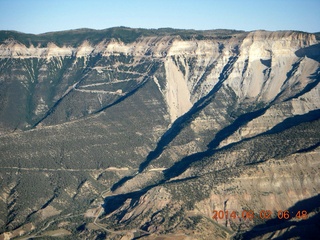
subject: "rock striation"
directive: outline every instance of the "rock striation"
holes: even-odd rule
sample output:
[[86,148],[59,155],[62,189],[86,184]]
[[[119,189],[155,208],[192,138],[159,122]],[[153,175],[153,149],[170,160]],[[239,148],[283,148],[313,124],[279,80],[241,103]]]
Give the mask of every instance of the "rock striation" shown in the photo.
[[[313,234],[318,234],[316,226],[319,214],[319,181],[317,177],[319,170],[320,45],[314,34],[292,31],[259,31],[247,32],[224,30],[202,31],[163,29],[154,30],[119,28],[113,28],[100,31],[85,29],[37,35],[0,31],[0,182],[3,187],[0,191],[0,239],[19,236],[30,237],[71,236],[75,238],[128,239],[190,239],[267,238],[271,236],[289,238],[312,238]],[[240,214],[250,209],[256,213],[254,220],[226,218],[212,219],[213,211],[234,212]],[[286,223],[281,222],[276,213],[280,210],[290,210],[294,216]],[[271,219],[261,219],[259,213],[263,210],[271,210]],[[297,218],[296,213],[301,210],[308,211],[308,220]]]

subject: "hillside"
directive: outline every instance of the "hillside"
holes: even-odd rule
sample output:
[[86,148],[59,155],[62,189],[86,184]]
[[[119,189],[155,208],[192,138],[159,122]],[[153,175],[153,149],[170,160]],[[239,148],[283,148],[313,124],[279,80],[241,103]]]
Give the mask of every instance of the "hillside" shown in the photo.
[[[0,31],[0,185],[0,239],[62,236],[66,239],[241,239],[282,238],[311,238],[318,234],[320,181],[318,177],[320,168],[320,43],[315,34],[290,31],[275,32],[222,30],[134,29],[121,27],[102,30],[82,29],[33,35],[10,31]],[[211,219],[214,211],[235,212],[237,217]],[[278,219],[278,211],[290,210],[290,220]],[[254,210],[255,218],[250,220],[242,211]],[[271,215],[261,220],[259,212],[270,211]],[[299,218],[298,211],[307,211],[308,219]]]

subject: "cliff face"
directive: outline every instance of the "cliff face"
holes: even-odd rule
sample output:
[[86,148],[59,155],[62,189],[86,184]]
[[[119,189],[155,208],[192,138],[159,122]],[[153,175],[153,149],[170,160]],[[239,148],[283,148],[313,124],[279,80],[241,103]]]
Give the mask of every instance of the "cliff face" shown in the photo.
[[[71,91],[80,91],[79,95],[86,95],[93,93],[105,100],[105,95],[120,96],[126,93],[121,87],[109,91],[108,87],[102,88],[106,81],[110,84],[115,85],[114,81],[125,80],[131,80],[140,83],[141,79],[147,72],[138,72],[134,69],[145,65],[146,70],[156,64],[164,65],[164,71],[157,71],[166,77],[162,87],[156,77],[152,75],[165,100],[171,123],[190,109],[194,103],[206,95],[216,86],[222,83],[232,89],[239,101],[255,102],[267,104],[273,101],[283,100],[293,95],[308,84],[308,75],[317,72],[318,62],[305,56],[310,55],[308,51],[303,55],[297,55],[296,51],[303,49],[316,43],[315,36],[311,34],[290,32],[264,32],[258,31],[247,34],[234,35],[230,40],[193,40],[185,41],[178,37],[146,37],[129,44],[114,40],[106,41],[93,45],[86,41],[77,46],[66,46],[58,47],[54,42],[49,42],[46,47],[35,47],[31,42],[29,48],[13,39],[9,39],[0,45],[0,56],[2,60],[2,79],[7,84],[8,75],[12,74],[18,78],[24,87],[25,96],[29,90],[36,91],[37,98],[32,100],[29,105],[23,104],[27,111],[32,113],[32,121],[20,122],[16,123],[22,128],[32,125],[51,109],[58,99],[62,98]],[[87,115],[112,102],[112,100],[101,103],[93,100],[90,106],[84,107],[82,115]],[[90,79],[95,85],[82,83],[81,71],[86,71],[92,76],[101,79]],[[50,99],[42,89],[54,89],[54,84],[62,85]],[[113,67],[126,69],[118,69],[117,73],[122,75],[115,78],[109,75]],[[108,62],[111,58],[117,57],[121,60],[117,66],[115,62]],[[294,89],[294,85],[299,85],[298,89]],[[132,62],[121,62],[125,59]],[[69,116],[74,119],[80,116]],[[76,72],[79,76],[76,82]],[[140,74],[140,78],[133,74]]]
[[[211,220],[213,210],[231,210],[240,212],[244,209],[278,211],[293,207],[296,203],[317,197],[320,187],[316,175],[319,169],[320,46],[313,34],[294,32],[275,32],[257,31],[248,33],[232,31],[184,32],[143,32],[129,30],[140,37],[128,41],[91,32],[81,38],[66,32],[35,36],[4,32],[6,37],[0,45],[0,173],[3,187],[0,206],[3,237],[23,232],[32,236],[50,235],[46,229],[79,236],[95,237],[99,235],[117,239],[134,234],[152,238],[158,235],[183,238],[184,234],[190,234],[195,238],[212,239],[212,231],[216,232],[216,238],[226,238],[232,235],[251,234],[248,230],[256,225],[263,229],[263,220],[247,221],[228,219]],[[280,236],[284,232],[270,227],[272,233]],[[309,210],[315,215],[317,206]],[[101,196],[104,200],[103,212],[101,206]],[[262,231],[260,237],[271,233]],[[67,40],[60,42],[57,36]],[[67,216],[72,216],[65,224]]]

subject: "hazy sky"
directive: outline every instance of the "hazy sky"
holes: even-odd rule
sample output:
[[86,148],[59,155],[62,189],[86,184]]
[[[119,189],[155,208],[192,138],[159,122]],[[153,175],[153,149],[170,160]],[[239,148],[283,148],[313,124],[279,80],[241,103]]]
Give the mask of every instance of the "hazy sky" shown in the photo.
[[221,28],[228,29],[247,30],[247,31],[260,29],[271,30],[298,30],[310,32],[320,32],[320,0],[205,0],[84,0],[0,0],[0,30],[15,30],[30,33],[39,33],[80,28],[87,28],[102,29],[117,26],[122,26],[148,28],[155,28],[166,27],[192,29],[217,29]]

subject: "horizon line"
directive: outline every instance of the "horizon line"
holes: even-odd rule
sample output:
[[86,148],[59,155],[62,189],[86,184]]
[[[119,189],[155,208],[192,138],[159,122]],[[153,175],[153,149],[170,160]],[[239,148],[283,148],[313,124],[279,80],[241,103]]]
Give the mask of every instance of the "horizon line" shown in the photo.
[[85,27],[76,28],[61,30],[55,30],[46,32],[38,33],[25,32],[17,30],[11,29],[0,29],[0,32],[5,32],[5,31],[31,35],[42,35],[54,33],[58,33],[76,31],[85,30],[98,31],[102,31],[112,29],[122,28],[134,30],[163,30],[168,29],[172,30],[191,31],[201,32],[212,31],[225,30],[230,31],[245,32],[247,33],[259,31],[272,32],[300,32],[304,33],[315,34],[320,33],[320,30],[315,32],[306,32],[308,31],[290,29],[272,30],[261,29],[249,30],[234,29],[228,28],[203,29],[185,28],[164,27],[156,28],[131,27],[123,26],[112,26],[114,27],[109,27],[100,29]]

